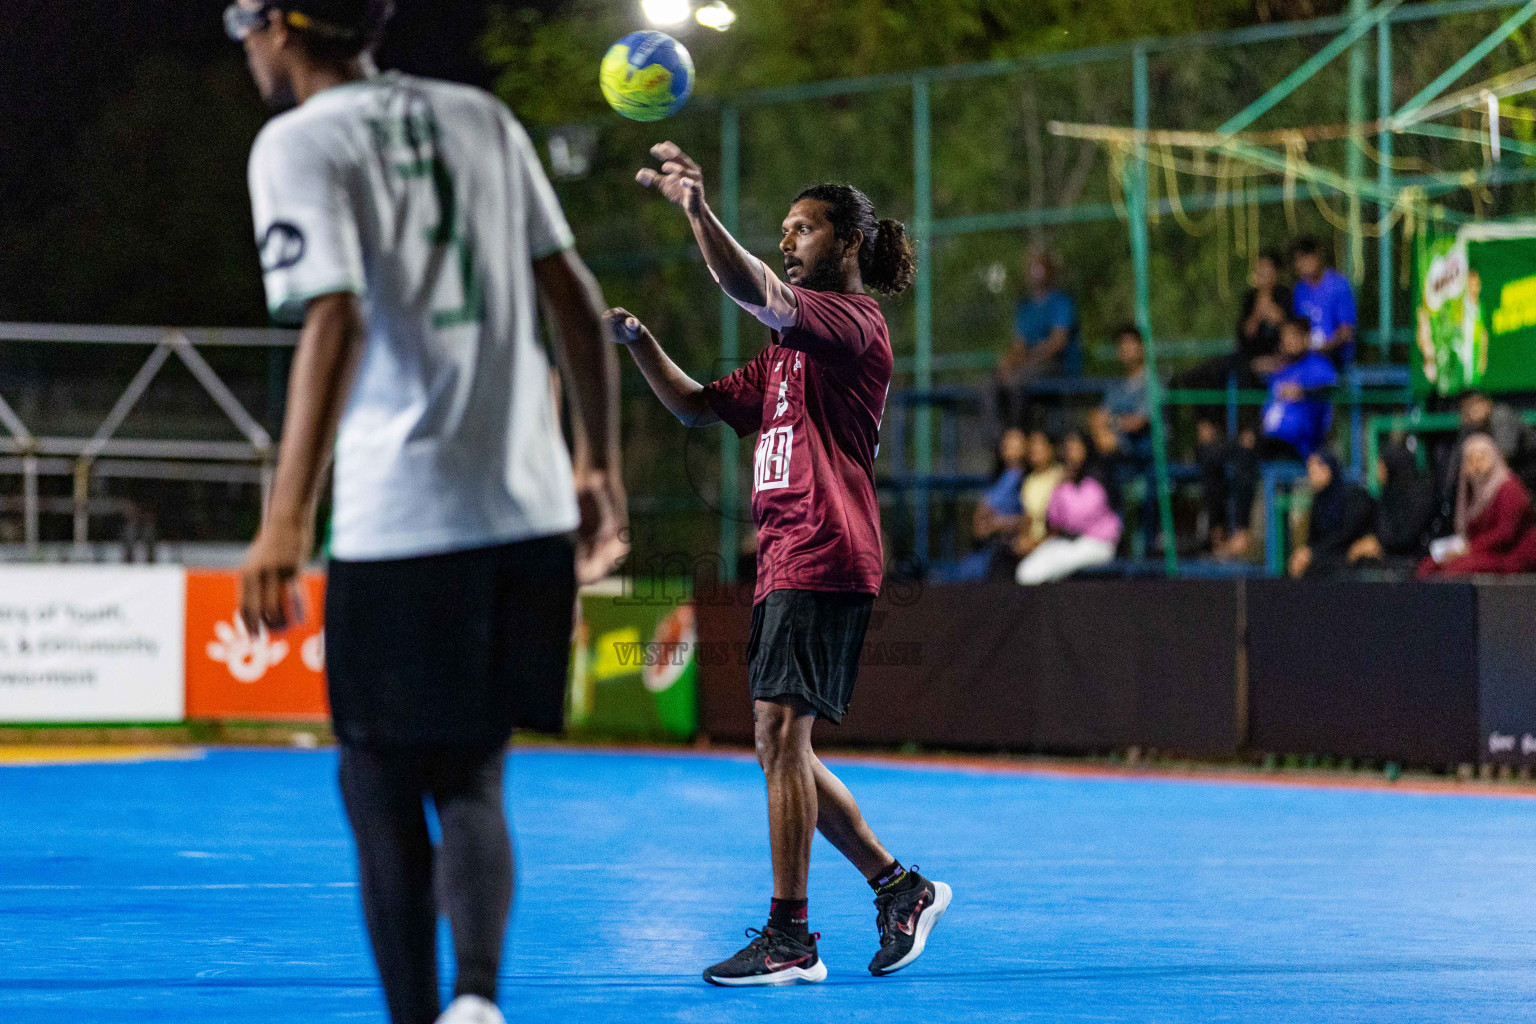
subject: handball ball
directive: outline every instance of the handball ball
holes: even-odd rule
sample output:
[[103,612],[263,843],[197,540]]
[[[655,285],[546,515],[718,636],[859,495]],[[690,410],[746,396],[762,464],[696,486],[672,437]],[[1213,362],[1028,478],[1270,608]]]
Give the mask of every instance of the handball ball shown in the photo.
[[604,97],[613,109],[627,118],[644,122],[656,121],[671,115],[684,105],[693,87],[694,69],[691,57],[682,44],[660,31],[641,31],[626,35],[607,50],[600,67],[600,84]]

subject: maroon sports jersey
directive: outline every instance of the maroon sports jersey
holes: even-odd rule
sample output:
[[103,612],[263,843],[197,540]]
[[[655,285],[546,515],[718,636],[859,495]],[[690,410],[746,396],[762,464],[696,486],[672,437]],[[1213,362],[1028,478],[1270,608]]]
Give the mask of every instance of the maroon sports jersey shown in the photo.
[[797,324],[773,335],[770,344],[745,366],[705,387],[705,396],[714,412],[741,436],[757,433],[752,508],[758,531],[756,602],[778,589],[878,593],[883,575],[883,556],[874,475],[879,429],[894,365],[887,325],[876,301],[869,296],[816,291],[791,286],[798,301]]

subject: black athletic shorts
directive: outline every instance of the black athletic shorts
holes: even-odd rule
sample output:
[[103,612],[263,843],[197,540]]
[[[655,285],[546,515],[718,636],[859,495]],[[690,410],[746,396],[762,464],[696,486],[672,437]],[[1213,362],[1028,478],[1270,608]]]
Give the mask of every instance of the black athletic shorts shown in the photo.
[[562,535],[483,548],[395,560],[330,562],[326,598],[326,656],[330,703],[336,736],[344,743],[366,746],[496,749],[508,742],[514,727],[558,733],[563,723],[576,588],[573,539]]
[[858,593],[822,592],[784,589],[771,592],[754,605],[747,654],[750,689],[753,699],[799,698],[821,717],[838,724],[849,707],[875,595]]

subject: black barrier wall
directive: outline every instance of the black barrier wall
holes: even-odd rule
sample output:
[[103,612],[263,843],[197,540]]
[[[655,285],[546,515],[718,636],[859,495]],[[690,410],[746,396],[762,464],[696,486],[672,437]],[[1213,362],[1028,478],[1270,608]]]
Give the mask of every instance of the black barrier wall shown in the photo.
[[1249,660],[1251,676],[1250,747],[1262,751],[1323,754],[1443,766],[1472,760],[1477,743],[1478,670],[1476,650],[1475,588],[1469,584],[1388,584],[1371,582],[1263,580],[1248,583]]
[[[1238,584],[1230,581],[1107,581],[1026,589],[1009,584],[931,586],[912,596],[888,593],[877,602],[851,709],[840,727],[818,722],[818,742],[893,745],[911,742],[954,749],[1106,750],[1139,745],[1221,756],[1238,752],[1241,737],[1238,709]],[[744,658],[730,658],[728,664],[701,665],[701,727],[711,738],[750,743],[751,723]],[[750,614],[745,601],[719,601],[698,606],[700,638],[718,642],[746,638]]]
[[[1536,580],[1512,582],[1409,584],[1339,581],[1084,581],[1029,589],[997,584],[929,587],[907,600],[878,601],[852,707],[841,728],[817,724],[819,742],[1080,753],[1138,746],[1212,756],[1259,752],[1371,759],[1434,767],[1476,762],[1536,765]],[[744,658],[751,597],[743,591],[733,603],[699,607],[700,638],[722,641],[740,656],[701,667],[701,726],[717,740],[750,743],[752,727]]]
[[1536,765],[1536,586],[1528,582],[1493,582],[1478,586],[1477,627],[1479,675],[1479,761],[1516,766]]

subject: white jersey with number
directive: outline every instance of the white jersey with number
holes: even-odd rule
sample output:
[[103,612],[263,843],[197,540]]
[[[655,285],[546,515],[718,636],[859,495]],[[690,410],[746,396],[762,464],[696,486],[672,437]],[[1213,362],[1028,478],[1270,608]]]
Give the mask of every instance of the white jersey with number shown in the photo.
[[265,126],[251,152],[249,182],[269,308],[277,322],[300,323],[311,298],[348,291],[362,298],[367,338],[336,441],[331,551],[342,560],[375,560],[418,556],[557,534],[574,529],[578,521],[572,472],[549,385],[550,362],[536,334],[533,261],[570,247],[573,238],[527,134],[503,104],[478,89],[391,73],[324,91]]

